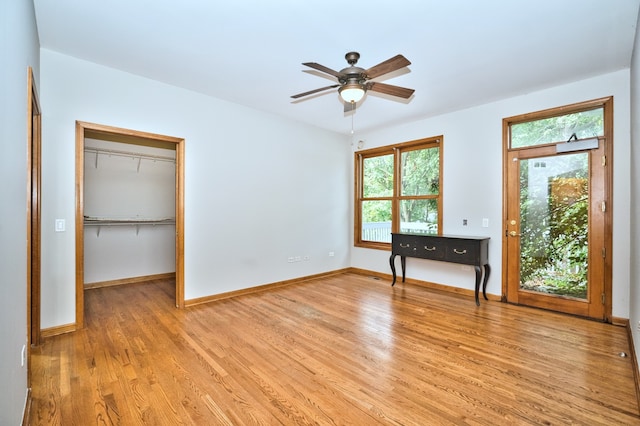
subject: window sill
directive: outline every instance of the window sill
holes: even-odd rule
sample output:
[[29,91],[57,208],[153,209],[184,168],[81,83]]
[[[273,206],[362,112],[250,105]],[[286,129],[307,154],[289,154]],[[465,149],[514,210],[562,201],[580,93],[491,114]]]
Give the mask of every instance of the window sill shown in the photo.
[[375,242],[356,242],[353,247],[357,247],[370,249],[383,250],[390,251],[391,249],[391,243]]

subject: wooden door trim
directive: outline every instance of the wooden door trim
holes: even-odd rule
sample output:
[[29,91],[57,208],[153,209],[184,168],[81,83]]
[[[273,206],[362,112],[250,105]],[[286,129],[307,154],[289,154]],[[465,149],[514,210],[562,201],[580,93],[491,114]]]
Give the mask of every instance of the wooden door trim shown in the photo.
[[[514,151],[522,151],[539,149],[545,145],[533,147],[514,149],[509,148],[510,124],[531,121],[542,118],[562,115],[602,107],[604,112],[604,133],[606,165],[604,172],[604,200],[607,207],[604,216],[604,244],[605,252],[603,278],[603,288],[605,300],[603,310],[603,321],[612,322],[612,273],[613,243],[612,239],[613,231],[613,190],[613,96],[609,96],[592,100],[504,118],[502,131],[503,143],[503,216],[502,251],[502,301],[507,301],[508,289],[508,238],[506,232],[508,228],[507,222],[509,217],[508,206],[508,174],[510,165],[509,154]],[[591,312],[587,315],[591,317]]]
[[177,308],[184,308],[184,152],[185,139],[181,138],[85,122],[76,121],[76,148],[75,157],[76,169],[75,173],[76,177],[76,216],[75,220],[76,250],[76,329],[84,328],[84,141],[86,134],[116,137],[121,141],[137,139],[145,139],[157,142],[175,144],[176,154],[175,199],[176,209],[175,213],[176,219],[175,227],[176,231],[175,245],[176,267],[176,281],[175,304]]
[[41,112],[37,90],[32,67],[28,67],[27,72],[27,231],[27,272],[26,276],[27,316],[27,386],[30,387],[31,379],[31,347],[39,344],[41,337],[40,319],[41,315],[41,288],[40,284],[41,268],[41,207]]

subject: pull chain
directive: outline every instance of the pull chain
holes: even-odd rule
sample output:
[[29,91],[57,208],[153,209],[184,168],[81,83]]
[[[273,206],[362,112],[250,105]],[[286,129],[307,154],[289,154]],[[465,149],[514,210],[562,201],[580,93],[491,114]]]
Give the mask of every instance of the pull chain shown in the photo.
[[354,118],[356,110],[355,105],[355,103],[352,99],[351,104],[352,114],[351,133],[353,136],[354,132]]

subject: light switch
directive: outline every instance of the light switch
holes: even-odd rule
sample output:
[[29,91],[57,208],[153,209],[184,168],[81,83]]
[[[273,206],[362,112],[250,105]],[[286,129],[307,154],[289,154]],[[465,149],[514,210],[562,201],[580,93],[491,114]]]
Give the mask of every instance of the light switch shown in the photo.
[[64,232],[65,230],[65,220],[63,219],[56,219],[55,222],[55,231],[58,232]]
[[482,221],[482,227],[486,227],[485,228],[489,227],[489,219],[487,218],[483,218]]

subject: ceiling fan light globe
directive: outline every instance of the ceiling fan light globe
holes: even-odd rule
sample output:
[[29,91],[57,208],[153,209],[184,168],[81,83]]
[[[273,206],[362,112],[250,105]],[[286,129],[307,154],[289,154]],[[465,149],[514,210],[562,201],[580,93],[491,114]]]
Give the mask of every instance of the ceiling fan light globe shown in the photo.
[[339,91],[340,95],[344,101],[349,103],[353,102],[356,103],[360,101],[363,97],[365,92],[361,86],[357,85],[348,85],[340,88]]

